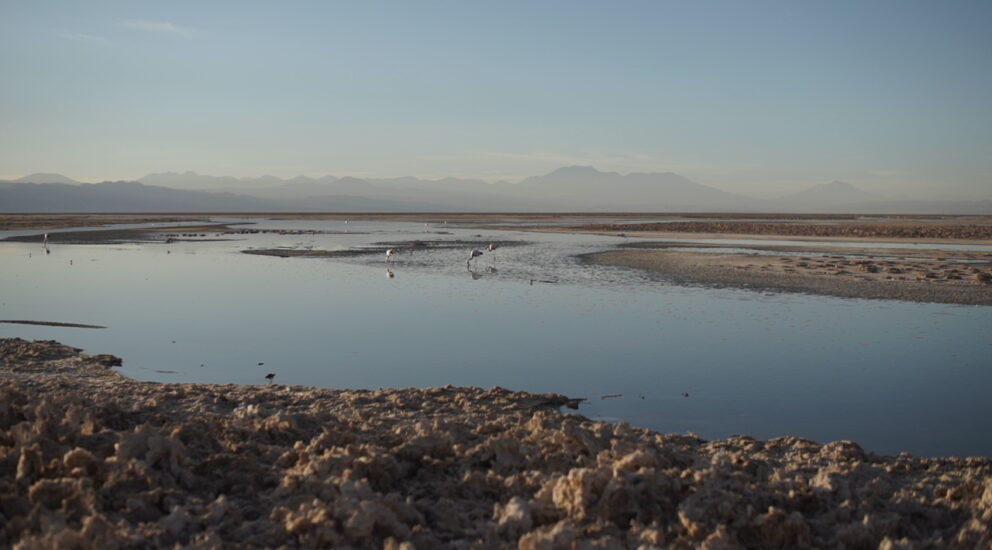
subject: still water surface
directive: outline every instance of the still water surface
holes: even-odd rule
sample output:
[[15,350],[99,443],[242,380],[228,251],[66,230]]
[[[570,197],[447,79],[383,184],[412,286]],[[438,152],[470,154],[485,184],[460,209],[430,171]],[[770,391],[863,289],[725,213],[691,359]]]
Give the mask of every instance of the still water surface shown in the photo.
[[[575,254],[610,249],[622,241],[614,237],[501,232],[433,223],[428,235],[419,223],[264,220],[250,227],[326,231],[315,235],[241,234],[228,241],[129,245],[53,245],[49,256],[36,244],[0,243],[0,317],[106,325],[102,330],[0,324],[0,336],[58,340],[93,353],[112,353],[125,359],[122,373],[141,380],[259,384],[270,371],[279,383],[342,388],[365,388],[451,385],[493,386],[590,398],[579,411],[588,417],[622,420],[668,433],[692,431],[708,439],[743,433],[762,438],[794,434],[823,442],[850,438],[872,452],[926,455],[992,456],[992,307],[908,303],[679,286],[647,272],[582,264]],[[333,250],[415,239],[518,240],[526,244],[502,247],[466,266],[467,248],[400,253],[388,267],[380,254],[342,259],[280,258],[241,254],[247,247],[306,247]]]

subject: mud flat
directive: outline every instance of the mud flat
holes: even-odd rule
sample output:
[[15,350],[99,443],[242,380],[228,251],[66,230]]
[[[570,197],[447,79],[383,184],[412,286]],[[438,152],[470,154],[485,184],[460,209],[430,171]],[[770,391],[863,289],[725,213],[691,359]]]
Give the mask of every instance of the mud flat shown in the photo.
[[[639,268],[658,272],[677,282],[746,288],[758,290],[775,290],[847,297],[977,305],[992,305],[992,260],[984,255],[935,251],[929,256],[919,251],[909,251],[905,257],[877,256],[870,253],[894,254],[884,250],[858,250],[833,248],[831,255],[820,255],[810,250],[808,256],[785,255],[733,254],[679,250],[680,245],[673,245],[671,249],[655,250],[620,250],[584,255],[589,263]],[[843,250],[848,255],[836,254]]]
[[[230,228],[224,224],[203,224],[205,225],[187,226],[155,227],[117,229],[113,228],[93,230],[65,231],[54,233],[48,235],[48,243],[53,245],[100,244],[162,243],[170,243],[183,240],[202,242],[219,239],[203,237],[222,235]],[[0,241],[28,243],[44,243],[44,234],[39,234],[15,236],[5,238]]]
[[187,223],[193,221],[205,221],[205,216],[201,214],[179,214],[165,215],[157,214],[153,215],[145,214],[50,214],[0,214],[0,230],[10,230],[53,229],[86,226],[94,226],[128,224],[161,223]]
[[498,248],[515,247],[530,244],[524,241],[474,240],[416,240],[412,241],[399,241],[374,243],[370,246],[339,250],[330,250],[303,248],[273,248],[257,249],[251,248],[240,251],[244,254],[270,256],[285,258],[345,258],[380,255],[390,250],[397,254],[421,252],[435,250],[474,249],[473,248],[483,249],[488,245],[492,245]]
[[711,443],[690,435],[664,435],[623,424],[595,422],[558,410],[569,398],[492,389],[444,388],[365,391],[265,385],[252,386],[146,383],[125,378],[109,368],[119,360],[112,356],[88,356],[56,342],[3,339],[0,346],[0,546],[19,548],[136,548],[184,546],[202,548],[604,548],[988,548],[992,541],[992,461],[988,458],[922,458],[873,455],[851,442],[817,443],[792,436],[763,441],[741,436]]
[[992,218],[985,216],[975,216],[963,219],[909,222],[895,219],[865,223],[861,220],[839,219],[797,219],[793,221],[760,222],[754,221],[682,221],[634,223],[590,224],[555,228],[554,231],[633,235],[687,235],[711,237],[738,237],[742,236],[783,237],[806,239],[829,239],[944,242],[973,242],[983,244],[992,244]]

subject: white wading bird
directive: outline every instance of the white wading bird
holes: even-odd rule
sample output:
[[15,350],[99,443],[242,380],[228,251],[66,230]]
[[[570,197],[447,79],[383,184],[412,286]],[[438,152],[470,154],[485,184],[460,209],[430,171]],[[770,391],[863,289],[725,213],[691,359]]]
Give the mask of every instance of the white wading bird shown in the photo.
[[388,249],[385,253],[385,261],[388,263],[393,255],[393,251],[392,249]]

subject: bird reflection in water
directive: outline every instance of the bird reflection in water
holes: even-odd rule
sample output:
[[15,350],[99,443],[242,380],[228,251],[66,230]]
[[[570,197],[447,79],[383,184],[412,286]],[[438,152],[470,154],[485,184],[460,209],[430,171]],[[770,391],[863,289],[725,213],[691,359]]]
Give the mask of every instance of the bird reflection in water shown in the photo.
[[[477,271],[469,266],[467,270],[473,280],[478,280],[483,278],[484,274]],[[497,273],[498,271],[495,267],[487,266],[484,270],[485,275],[492,275]]]

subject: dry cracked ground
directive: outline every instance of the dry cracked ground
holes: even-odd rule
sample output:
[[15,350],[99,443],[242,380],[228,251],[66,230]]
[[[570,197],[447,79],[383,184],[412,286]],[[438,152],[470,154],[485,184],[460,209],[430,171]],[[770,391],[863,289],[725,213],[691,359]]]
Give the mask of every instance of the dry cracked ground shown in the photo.
[[495,389],[455,388],[355,391],[292,387],[145,383],[112,372],[113,356],[86,356],[60,343],[4,339],[0,349],[0,546],[22,549],[63,548],[563,548],[587,549],[654,548],[988,548],[992,543],[992,461],[986,458],[944,459],[875,456],[848,441],[821,445],[795,436],[762,441],[743,436],[709,442],[686,435],[664,435],[627,425],[596,422],[558,411],[568,398]]

